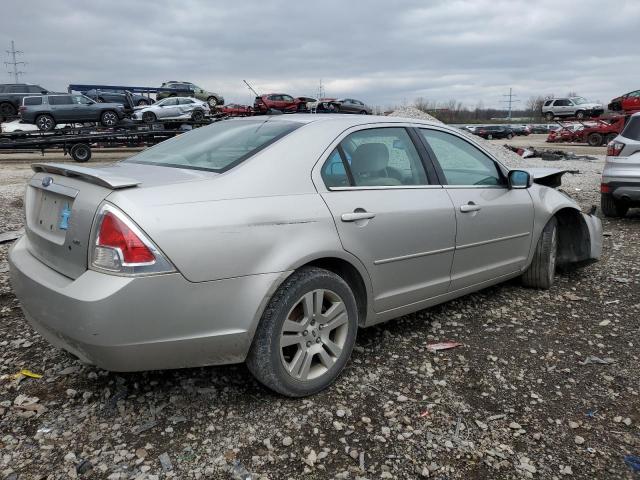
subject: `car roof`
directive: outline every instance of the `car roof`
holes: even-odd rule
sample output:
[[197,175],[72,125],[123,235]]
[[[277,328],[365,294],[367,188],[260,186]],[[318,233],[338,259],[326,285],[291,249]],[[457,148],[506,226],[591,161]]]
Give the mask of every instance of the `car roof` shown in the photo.
[[288,120],[303,124],[320,123],[339,123],[346,128],[362,125],[368,125],[388,123],[410,123],[451,128],[442,123],[413,118],[389,116],[365,115],[346,115],[324,114],[311,114],[301,113],[299,114],[286,114],[246,117],[233,120],[236,121],[245,121],[258,120],[262,118],[267,118],[276,120]]

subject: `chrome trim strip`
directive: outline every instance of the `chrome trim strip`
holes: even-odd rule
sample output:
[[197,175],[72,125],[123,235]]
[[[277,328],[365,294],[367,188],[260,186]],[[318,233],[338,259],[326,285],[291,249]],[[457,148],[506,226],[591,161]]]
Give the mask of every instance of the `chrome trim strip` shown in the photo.
[[395,186],[360,186],[338,187],[332,187],[327,190],[331,191],[339,191],[362,190],[387,190],[420,189],[443,189],[442,185],[399,185]]
[[42,185],[41,178],[33,178],[29,181],[29,185],[40,190],[52,192],[72,198],[75,198],[79,192],[78,190],[73,188],[61,185],[54,182],[46,187]]
[[444,185],[443,187],[446,189],[480,189],[478,188],[487,189],[501,189],[508,190],[508,187],[505,185]]
[[389,263],[399,261],[421,257],[426,256],[454,251],[455,247],[446,248],[424,252],[395,257],[384,259],[374,261],[374,265],[380,265]]
[[526,233],[517,234],[509,236],[501,237],[484,241],[477,242],[459,246],[456,247],[456,250],[458,250],[475,247],[498,242],[503,241],[524,237],[529,236],[531,232],[524,232]]

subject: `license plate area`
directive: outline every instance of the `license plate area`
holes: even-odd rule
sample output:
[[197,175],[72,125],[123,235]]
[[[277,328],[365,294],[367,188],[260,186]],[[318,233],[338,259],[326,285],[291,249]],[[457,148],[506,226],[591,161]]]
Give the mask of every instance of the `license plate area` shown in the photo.
[[31,205],[31,218],[30,227],[33,232],[51,242],[60,245],[64,245],[67,231],[70,227],[71,215],[73,206],[74,198],[63,194],[32,187],[30,187],[32,200]]

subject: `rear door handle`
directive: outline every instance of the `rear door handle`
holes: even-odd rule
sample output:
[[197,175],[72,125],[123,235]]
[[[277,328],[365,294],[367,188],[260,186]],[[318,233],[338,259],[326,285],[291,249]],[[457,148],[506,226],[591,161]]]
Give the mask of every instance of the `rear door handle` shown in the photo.
[[477,205],[473,202],[469,202],[468,204],[460,206],[460,211],[464,213],[473,212],[481,210],[481,206]]
[[375,213],[363,211],[357,211],[352,213],[345,213],[341,215],[341,220],[344,222],[352,222],[360,220],[371,219],[375,218]]

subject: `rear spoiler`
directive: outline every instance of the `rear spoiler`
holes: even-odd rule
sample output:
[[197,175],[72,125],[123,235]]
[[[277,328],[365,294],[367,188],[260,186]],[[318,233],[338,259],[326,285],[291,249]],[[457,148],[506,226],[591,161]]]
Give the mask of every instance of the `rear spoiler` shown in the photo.
[[33,163],[32,170],[37,173],[39,172],[57,174],[62,176],[79,178],[85,181],[111,189],[115,190],[125,188],[134,187],[142,183],[141,181],[126,177],[114,175],[108,171],[104,171],[98,168],[91,168],[55,163]]

